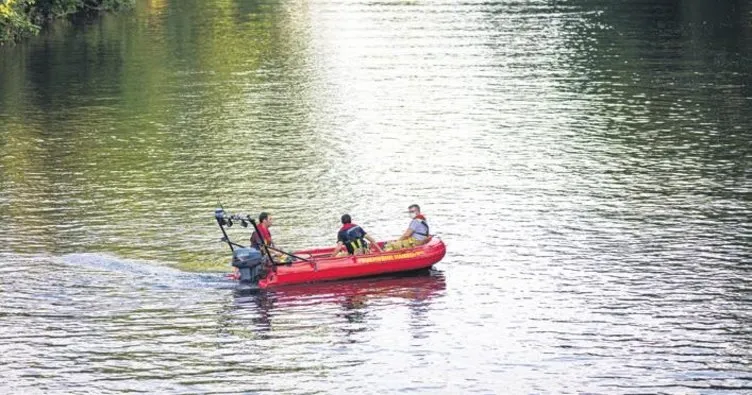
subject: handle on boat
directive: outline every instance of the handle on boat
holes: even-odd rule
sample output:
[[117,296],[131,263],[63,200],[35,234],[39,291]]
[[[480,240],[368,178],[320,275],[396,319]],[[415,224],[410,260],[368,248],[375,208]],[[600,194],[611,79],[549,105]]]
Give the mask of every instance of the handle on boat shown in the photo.
[[[301,257],[270,246],[266,245],[266,243],[262,242],[263,245],[266,250],[267,254],[274,265],[274,262],[269,251],[270,250],[280,253],[293,258],[308,262],[312,261]],[[255,220],[247,216],[246,220],[250,222],[253,226],[259,236],[261,234],[259,231]]]
[[288,253],[282,250],[274,248],[275,247],[268,247],[267,245],[266,249],[267,248],[293,258],[308,262],[313,262],[313,261],[309,259],[303,258],[294,254]]

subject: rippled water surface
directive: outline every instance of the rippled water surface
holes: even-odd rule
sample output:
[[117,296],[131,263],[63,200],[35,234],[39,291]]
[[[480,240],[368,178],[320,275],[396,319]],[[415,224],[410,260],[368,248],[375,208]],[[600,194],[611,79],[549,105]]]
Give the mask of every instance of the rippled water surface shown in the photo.
[[[752,105],[752,2],[568,0],[495,1],[341,1],[141,0],[132,12],[55,25],[38,38],[0,50],[0,375],[1,393],[448,393],[752,393],[752,181],[750,177]],[[396,238],[407,225],[406,206],[416,201],[423,207],[433,230],[448,244],[447,256],[430,273],[291,288],[259,295],[240,292],[224,276],[230,266],[211,213],[220,201],[227,210],[273,213],[276,244],[292,249],[332,244],[341,213],[348,212],[375,237]],[[242,241],[248,235],[233,227],[232,235]]]

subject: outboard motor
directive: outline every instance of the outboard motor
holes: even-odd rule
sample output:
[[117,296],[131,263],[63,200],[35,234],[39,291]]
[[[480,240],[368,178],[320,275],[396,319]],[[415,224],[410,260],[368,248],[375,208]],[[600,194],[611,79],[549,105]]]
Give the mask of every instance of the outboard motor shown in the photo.
[[257,284],[260,279],[265,275],[262,265],[263,261],[261,252],[254,248],[246,247],[234,249],[233,254],[232,266],[237,267],[240,272],[240,283],[246,283]]

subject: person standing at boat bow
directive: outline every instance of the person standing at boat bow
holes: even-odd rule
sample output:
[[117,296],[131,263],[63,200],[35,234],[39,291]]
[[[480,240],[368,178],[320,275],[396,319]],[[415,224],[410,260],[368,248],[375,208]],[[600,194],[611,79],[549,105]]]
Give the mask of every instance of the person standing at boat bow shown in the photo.
[[425,216],[420,212],[420,206],[416,204],[413,204],[408,207],[408,210],[411,220],[410,224],[403,234],[398,240],[388,243],[385,248],[387,251],[405,248],[409,248],[425,244],[430,236],[429,229]]
[[334,250],[332,256],[342,256],[346,254],[351,255],[359,255],[369,252],[369,247],[365,240],[368,240],[379,252],[383,251],[376,241],[359,226],[352,223],[350,214],[344,214],[341,218],[342,226],[339,231],[337,245]]

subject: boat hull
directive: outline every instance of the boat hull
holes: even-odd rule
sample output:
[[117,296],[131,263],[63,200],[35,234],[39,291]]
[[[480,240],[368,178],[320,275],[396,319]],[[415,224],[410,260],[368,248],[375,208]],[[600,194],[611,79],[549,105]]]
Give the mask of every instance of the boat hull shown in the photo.
[[432,238],[428,243],[417,247],[395,251],[354,256],[348,256],[336,258],[331,257],[334,248],[328,248],[299,251],[294,254],[303,257],[311,256],[311,262],[297,262],[287,265],[277,266],[276,271],[272,271],[264,278],[259,281],[259,288],[268,288],[287,285],[314,282],[338,280],[374,276],[392,273],[407,272],[429,268],[445,257],[446,248],[443,242],[437,238]]

